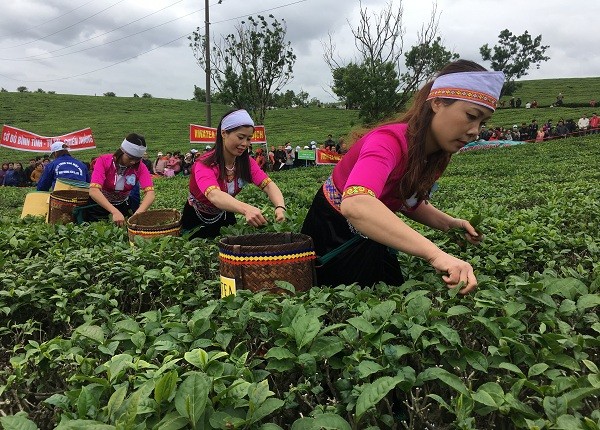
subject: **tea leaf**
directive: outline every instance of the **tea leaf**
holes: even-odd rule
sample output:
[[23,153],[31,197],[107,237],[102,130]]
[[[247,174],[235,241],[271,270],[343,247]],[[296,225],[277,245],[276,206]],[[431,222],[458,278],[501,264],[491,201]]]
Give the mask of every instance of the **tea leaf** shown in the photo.
[[155,401],[159,404],[163,402],[168,400],[175,390],[177,383],[178,375],[176,371],[172,370],[161,377],[156,383],[154,391],[154,397]]
[[361,393],[356,402],[356,416],[358,422],[366,411],[378,404],[401,380],[393,377],[386,376],[378,379],[372,383],[364,385]]
[[197,372],[192,372],[180,385],[177,390],[175,397],[175,406],[178,412],[183,416],[189,419],[190,422],[194,427],[204,412],[206,406],[211,385],[211,381],[205,374]]
[[0,417],[0,423],[3,429],[8,430],[37,430],[38,428],[36,424],[33,421],[29,420],[25,414],[17,414],[19,415]]

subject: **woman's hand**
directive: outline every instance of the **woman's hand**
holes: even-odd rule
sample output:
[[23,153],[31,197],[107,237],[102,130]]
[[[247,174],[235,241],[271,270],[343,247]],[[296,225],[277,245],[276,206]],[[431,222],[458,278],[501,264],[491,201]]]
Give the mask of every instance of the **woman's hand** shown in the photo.
[[468,263],[450,255],[440,250],[429,262],[439,273],[444,273],[442,280],[446,283],[449,288],[456,288],[462,281],[464,286],[459,292],[462,294],[466,294],[476,288],[477,282],[472,266]]
[[124,215],[119,211],[117,210],[112,213],[112,218],[114,223],[119,226],[123,226],[125,223],[125,219]]
[[250,205],[248,205],[244,213],[245,218],[247,223],[254,227],[259,227],[267,224],[267,221],[263,215],[260,209]]
[[472,244],[478,245],[482,242],[484,238],[483,234],[481,234],[472,226],[470,222],[464,219],[454,218],[453,222],[452,222],[450,227],[460,229],[464,231],[466,240]]
[[285,209],[282,207],[277,207],[275,210],[275,221],[277,222],[281,222],[285,221],[286,217],[285,216]]

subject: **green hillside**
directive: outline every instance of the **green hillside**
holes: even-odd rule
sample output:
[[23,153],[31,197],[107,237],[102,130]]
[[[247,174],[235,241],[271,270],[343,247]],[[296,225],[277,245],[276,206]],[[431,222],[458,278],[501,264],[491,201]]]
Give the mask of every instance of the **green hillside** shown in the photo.
[[[196,101],[152,98],[85,96],[33,93],[3,92],[0,96],[0,123],[16,127],[44,136],[56,136],[88,127],[92,129],[98,149],[82,152],[77,157],[87,160],[101,153],[112,152],[117,148],[124,136],[130,132],[137,132],[146,135],[152,158],[157,151],[190,150],[188,127],[190,123],[205,124],[205,105]],[[489,125],[510,127],[513,123],[529,122],[535,117],[540,123],[552,118],[555,123],[559,118],[579,118],[582,113],[591,114],[592,110],[587,104],[596,94],[600,100],[600,77],[522,81],[522,86],[515,95],[525,101],[536,99],[541,107],[537,109],[499,109]],[[294,145],[303,145],[313,140],[323,142],[330,133],[335,137],[346,134],[359,123],[357,111],[349,111],[340,109],[310,107],[312,108],[282,109],[269,111],[265,123],[269,145],[279,145],[289,141]],[[25,161],[35,154],[0,148],[0,161]],[[212,125],[216,125],[222,114],[229,109],[223,105],[212,105]],[[567,107],[549,108],[559,92],[563,93]]]

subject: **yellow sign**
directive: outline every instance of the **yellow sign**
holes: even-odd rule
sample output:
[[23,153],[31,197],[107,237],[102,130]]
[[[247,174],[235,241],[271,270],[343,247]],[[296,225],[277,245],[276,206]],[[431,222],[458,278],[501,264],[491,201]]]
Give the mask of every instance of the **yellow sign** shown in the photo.
[[223,298],[232,294],[235,295],[236,293],[236,280],[233,278],[229,278],[222,276],[220,276],[221,292],[221,298]]

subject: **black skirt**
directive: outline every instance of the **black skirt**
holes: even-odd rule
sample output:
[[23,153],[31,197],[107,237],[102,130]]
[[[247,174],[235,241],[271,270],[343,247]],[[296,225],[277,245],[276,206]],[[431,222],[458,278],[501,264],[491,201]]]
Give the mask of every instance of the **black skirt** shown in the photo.
[[[317,284],[323,286],[333,286],[355,283],[367,287],[381,281],[389,285],[401,285],[404,281],[396,253],[386,246],[367,238],[362,238],[324,264],[316,267]],[[312,237],[317,256],[321,257],[334,250],[356,235],[346,218],[333,208],[326,198],[321,186],[315,197],[305,219],[301,232]]]
[[[86,205],[82,210],[82,221],[89,222],[93,222],[105,220],[109,219],[110,212],[108,211],[98,204],[90,197]],[[134,213],[130,206],[129,200],[125,200],[125,201],[117,204],[111,203],[118,210],[122,213],[124,217],[129,217]]]
[[[213,223],[207,223],[200,218],[198,216],[194,208],[187,202],[186,202],[183,209],[182,218],[182,233],[190,233],[190,239],[199,238],[214,238],[220,235],[220,229],[224,226],[234,225],[236,222],[235,214],[232,212],[225,212],[223,216]],[[206,214],[207,219],[214,216],[212,215]]]

